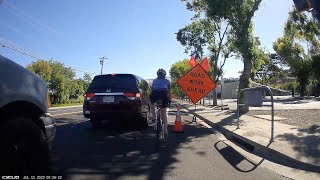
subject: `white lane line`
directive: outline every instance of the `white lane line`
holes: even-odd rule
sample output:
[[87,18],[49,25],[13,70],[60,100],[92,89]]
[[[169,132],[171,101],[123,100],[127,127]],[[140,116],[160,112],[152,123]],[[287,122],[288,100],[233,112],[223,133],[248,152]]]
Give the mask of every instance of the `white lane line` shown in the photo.
[[49,108],[49,110],[53,110],[62,109],[66,109],[75,108],[82,107],[82,105],[79,105],[75,106],[71,106],[57,107],[53,107]]
[[48,111],[54,112],[65,111],[76,110],[83,109],[81,108],[73,108],[71,109],[65,109],[53,110],[48,109],[50,110]]
[[78,112],[73,112],[67,113],[57,114],[51,115],[52,117],[59,116],[63,115],[72,114],[82,113],[84,111],[76,111]]
[[[81,110],[79,109],[75,109],[72,111],[68,110],[70,111],[48,111],[48,113],[53,114],[59,114],[73,112],[77,112]],[[82,113],[82,108],[81,111]]]
[[[79,110],[81,109],[75,109],[72,111],[68,110],[70,111],[50,111],[47,113],[54,114],[65,113],[72,112],[76,112],[81,111]],[[81,110],[82,111],[82,108]]]

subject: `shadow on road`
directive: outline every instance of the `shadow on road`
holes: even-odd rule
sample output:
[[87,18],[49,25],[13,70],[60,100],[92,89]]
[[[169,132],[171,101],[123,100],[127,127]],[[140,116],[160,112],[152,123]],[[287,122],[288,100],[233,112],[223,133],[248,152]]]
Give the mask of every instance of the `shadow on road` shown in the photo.
[[[252,153],[260,157],[269,161],[289,167],[306,171],[320,173],[320,170],[319,166],[302,162],[298,160],[292,158],[280,152],[264,147],[264,151],[260,151],[250,150],[243,148],[245,150],[250,153]],[[301,157],[296,157],[298,159],[304,156],[310,157],[315,159],[314,163],[319,165],[320,153],[318,148],[320,140],[318,135],[310,135],[306,137],[299,137],[293,134],[286,134],[278,135],[277,138],[282,138],[295,144],[295,150],[301,154]],[[210,126],[221,130],[226,137],[230,136],[231,137],[233,136],[233,132],[222,127],[225,125],[231,125],[236,127],[236,123],[237,115],[232,112],[230,114],[219,122],[215,123],[208,123]],[[236,160],[225,158],[230,164],[237,164]],[[203,119],[207,119],[201,115],[195,114],[198,118]],[[310,129],[300,130],[302,132],[310,132]],[[244,121],[240,121],[240,126],[243,126]],[[318,127],[314,127],[314,131],[318,131]],[[224,151],[230,151],[230,148],[228,148]],[[187,109],[190,107],[182,105]],[[273,156],[270,154],[277,154],[277,156]],[[221,152],[222,156],[224,156],[223,151]],[[190,112],[194,112],[191,109]],[[206,122],[210,122],[208,119]],[[249,142],[251,140],[246,140]],[[228,139],[231,140],[233,139]]]
[[223,142],[224,141],[219,141],[214,144],[215,149],[223,156],[225,160],[237,170],[241,172],[250,172],[255,170],[264,160],[263,158],[259,163],[255,163],[251,161],[238,152],[230,146]]
[[[299,132],[308,133],[308,136],[298,136],[294,134],[290,133],[285,133],[277,136],[277,138],[286,140],[293,144],[294,144],[294,150],[299,153],[298,157],[296,158],[299,159],[305,157],[311,158],[313,159],[313,163],[316,164],[320,165],[320,148],[319,150],[320,144],[320,139],[319,135],[315,134],[314,134],[317,130],[318,134],[320,130],[318,126],[315,126],[316,129],[312,129],[308,128],[306,129],[302,129],[296,128]],[[320,166],[316,166],[319,168],[316,172],[320,172]]]
[[[105,179],[116,179],[122,177],[148,177],[148,179],[163,179],[165,173],[172,171],[175,168],[172,164],[178,161],[175,156],[183,145],[199,137],[211,135],[211,131],[191,125],[184,125],[184,129],[185,133],[181,134],[170,133],[167,147],[161,147],[159,154],[155,150],[155,135],[153,129],[150,127],[142,131],[135,131],[131,129],[122,130],[104,127],[98,129],[92,128],[89,121],[81,122],[76,119],[74,123],[64,124],[69,120],[62,118],[57,118],[57,135],[53,146],[52,159],[53,164],[52,173],[58,175],[62,175],[67,179],[74,175],[101,175]],[[173,129],[173,125],[169,125],[169,132]],[[198,155],[205,155],[205,152],[198,152]]]

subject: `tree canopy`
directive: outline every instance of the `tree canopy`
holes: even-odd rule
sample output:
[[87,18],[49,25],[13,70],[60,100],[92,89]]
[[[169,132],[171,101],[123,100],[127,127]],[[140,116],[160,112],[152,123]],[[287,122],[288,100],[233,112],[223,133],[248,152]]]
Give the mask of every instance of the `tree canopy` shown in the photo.
[[[261,55],[261,51],[258,46],[257,38],[253,34],[253,24],[252,19],[256,11],[257,11],[262,0],[197,0],[181,0],[187,3],[187,9],[197,12],[196,17],[200,17],[205,16],[211,19],[221,21],[219,22],[224,22],[230,26],[230,38],[232,43],[231,47],[241,55],[244,64],[244,68],[240,77],[240,82],[239,89],[249,87],[249,81],[252,76],[252,66],[255,60],[262,60],[258,57]],[[241,112],[248,112],[248,107],[241,106]],[[241,104],[244,101],[243,96],[240,96]]]
[[51,79],[52,71],[53,71],[52,67],[49,62],[43,60],[39,60],[27,66],[27,70],[28,69],[36,74],[41,78],[47,83],[49,83]]
[[189,59],[184,59],[184,60],[177,62],[171,66],[169,73],[170,73],[171,79],[171,87],[172,93],[176,96],[180,97],[184,97],[185,95],[181,88],[180,87],[177,83],[177,80],[182,77],[185,73],[189,71],[191,68],[189,65]]
[[84,93],[88,87],[92,79],[89,74],[85,73],[83,78],[76,78],[76,74],[74,70],[69,67],[67,67],[62,63],[51,59],[50,61],[38,60],[28,65],[27,68],[28,69],[36,74],[45,81],[48,85],[49,89],[52,94],[51,98],[51,102],[55,104],[63,103],[67,103],[71,101],[76,101],[80,102],[83,98]]
[[273,47],[282,62],[283,63],[289,66],[290,70],[297,79],[299,84],[300,95],[303,96],[307,93],[305,93],[308,83],[309,84],[312,73],[312,69],[311,58],[315,55],[320,52],[319,32],[317,28],[317,22],[314,16],[308,16],[304,13],[299,13],[294,9],[289,12],[289,16],[287,21],[285,24],[284,32],[283,36],[279,38],[274,42]]

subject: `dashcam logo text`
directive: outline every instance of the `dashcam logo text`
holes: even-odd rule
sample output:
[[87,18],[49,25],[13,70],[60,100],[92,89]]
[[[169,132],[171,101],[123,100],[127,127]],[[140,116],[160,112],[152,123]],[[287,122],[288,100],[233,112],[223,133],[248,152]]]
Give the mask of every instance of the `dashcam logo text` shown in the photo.
[[2,176],[2,179],[19,179],[19,176]]

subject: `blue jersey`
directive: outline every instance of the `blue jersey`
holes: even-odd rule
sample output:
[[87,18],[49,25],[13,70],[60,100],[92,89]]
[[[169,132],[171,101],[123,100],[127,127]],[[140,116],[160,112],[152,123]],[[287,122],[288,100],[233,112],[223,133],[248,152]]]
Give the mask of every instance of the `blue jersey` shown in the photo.
[[152,90],[159,91],[163,90],[168,91],[170,91],[170,81],[166,79],[154,79],[152,85]]

